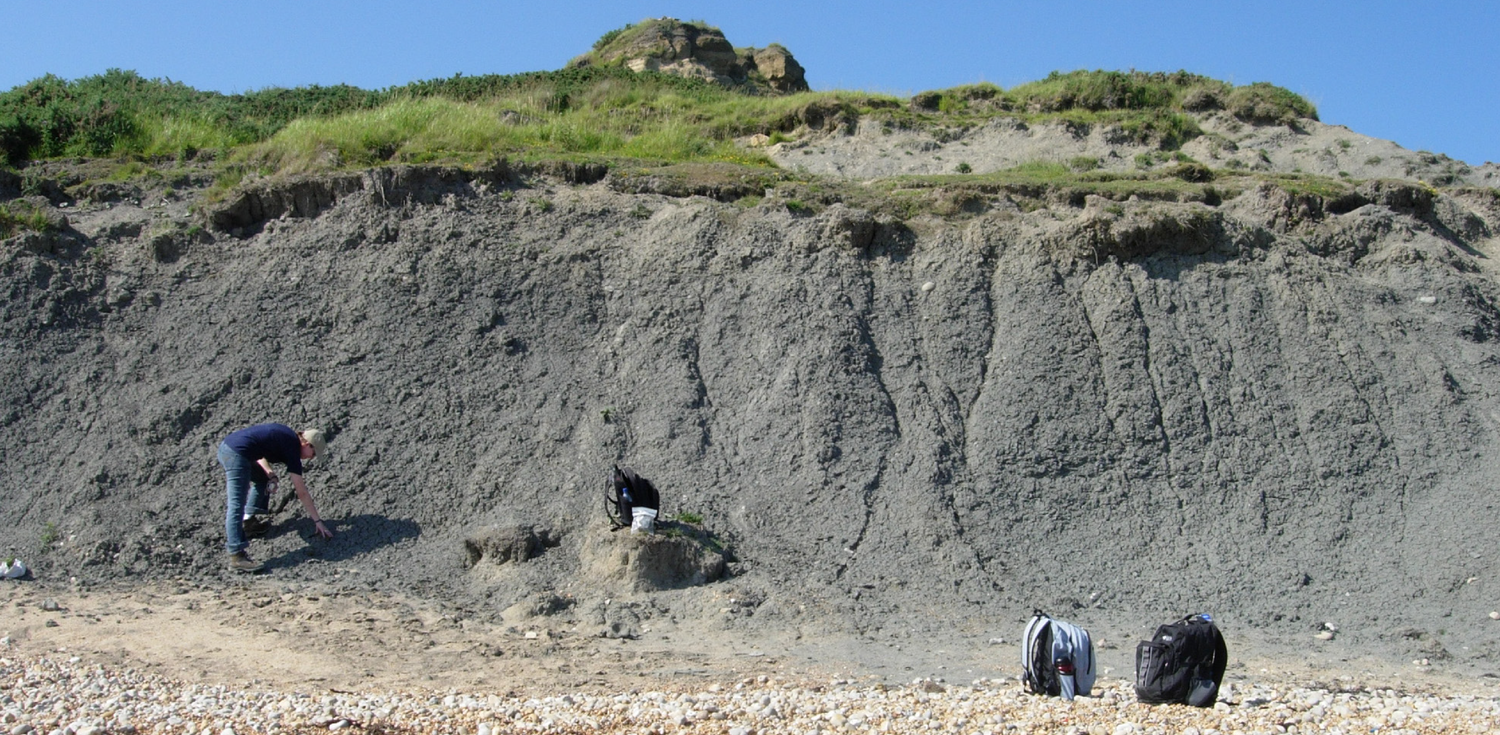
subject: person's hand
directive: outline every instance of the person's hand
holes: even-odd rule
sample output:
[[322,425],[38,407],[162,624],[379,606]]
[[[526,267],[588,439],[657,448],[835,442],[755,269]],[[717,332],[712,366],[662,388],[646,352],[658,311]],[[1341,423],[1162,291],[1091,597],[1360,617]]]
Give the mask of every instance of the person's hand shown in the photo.
[[315,533],[320,537],[326,539],[330,539],[334,537],[334,533],[327,527],[323,521],[315,521]]

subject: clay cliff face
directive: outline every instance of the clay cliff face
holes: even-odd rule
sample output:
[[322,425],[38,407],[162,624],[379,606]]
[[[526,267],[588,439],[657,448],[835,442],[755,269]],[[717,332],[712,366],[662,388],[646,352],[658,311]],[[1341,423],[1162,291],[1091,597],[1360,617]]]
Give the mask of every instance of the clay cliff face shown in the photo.
[[[1489,190],[1447,192],[1379,181],[1336,203],[1263,186],[1220,203],[1089,200],[1024,210],[999,194],[981,216],[901,222],[837,204],[809,216],[769,198],[754,206],[626,193],[584,171],[565,181],[535,172],[397,168],[253,189],[219,207],[218,228],[197,229],[183,199],[75,203],[63,234],[20,236],[4,242],[0,323],[0,509],[0,547],[45,574],[97,578],[220,572],[223,491],[212,449],[229,430],[266,420],[325,427],[334,447],[308,477],[340,538],[315,550],[291,529],[259,545],[290,579],[327,574],[326,560],[357,568],[363,583],[452,595],[500,609],[544,589],[583,596],[581,550],[602,521],[603,480],[612,462],[632,465],[662,488],[665,515],[695,513],[732,548],[727,580],[767,624],[822,623],[868,630],[903,620],[938,626],[1039,605],[1129,621],[1206,608],[1233,625],[1309,627],[1336,619],[1353,643],[1401,643],[1400,630],[1441,616],[1477,657],[1498,652],[1487,613],[1500,525],[1495,498],[1500,327],[1493,259],[1500,207]],[[551,544],[508,576],[478,578],[464,566],[464,539],[480,527],[544,526]]]

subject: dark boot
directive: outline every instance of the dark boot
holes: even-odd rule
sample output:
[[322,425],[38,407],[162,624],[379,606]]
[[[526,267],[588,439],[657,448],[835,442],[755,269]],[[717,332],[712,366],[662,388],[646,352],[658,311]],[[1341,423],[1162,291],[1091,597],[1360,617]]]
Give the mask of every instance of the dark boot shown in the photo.
[[231,569],[242,572],[250,573],[262,571],[263,565],[251,559],[246,550],[230,553],[228,563]]
[[271,525],[270,519],[264,516],[258,515],[252,515],[251,517],[243,520],[242,524],[243,532],[247,538],[258,538],[266,535]]

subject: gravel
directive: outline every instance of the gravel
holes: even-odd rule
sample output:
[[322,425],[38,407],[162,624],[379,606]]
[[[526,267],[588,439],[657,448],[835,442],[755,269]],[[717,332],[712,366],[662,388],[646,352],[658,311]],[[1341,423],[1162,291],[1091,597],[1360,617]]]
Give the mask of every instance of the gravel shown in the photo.
[[1500,698],[1470,694],[1443,695],[1370,688],[1343,690],[1275,684],[1230,684],[1213,709],[1137,704],[1126,680],[1101,681],[1094,696],[1069,702],[1024,694],[1015,681],[980,679],[963,686],[924,678],[898,688],[846,680],[814,682],[758,677],[727,685],[604,694],[560,692],[550,696],[522,696],[456,691],[321,692],[257,690],[193,683],[66,658],[0,658],[0,732],[81,735],[109,733],[228,733],[336,731],[451,733],[724,733],[728,735],[813,734],[842,732],[1083,733],[1090,735],[1257,733],[1485,733],[1500,730]]

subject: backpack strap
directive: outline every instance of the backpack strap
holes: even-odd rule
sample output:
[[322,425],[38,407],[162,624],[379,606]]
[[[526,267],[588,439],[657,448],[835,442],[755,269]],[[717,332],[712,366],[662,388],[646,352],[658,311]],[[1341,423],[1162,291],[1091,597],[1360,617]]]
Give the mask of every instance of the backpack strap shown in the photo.
[[1214,641],[1215,649],[1215,658],[1213,666],[1213,680],[1217,686],[1222,681],[1227,668],[1227,647],[1226,642],[1222,634],[1212,622],[1209,622]]
[[1052,656],[1052,619],[1039,609],[1035,609],[1031,620],[1026,629],[1026,635],[1023,641],[1023,671],[1024,681],[1027,691],[1035,694],[1056,695],[1058,687],[1057,675]]
[[628,476],[615,464],[613,469],[604,501],[605,509],[612,526],[611,531],[615,531],[630,525],[630,519],[622,517],[625,512],[621,502],[629,496],[622,497],[621,485],[628,487]]

